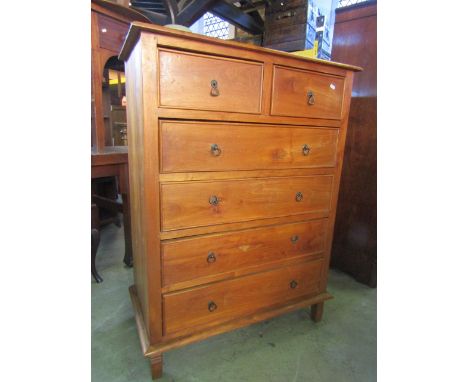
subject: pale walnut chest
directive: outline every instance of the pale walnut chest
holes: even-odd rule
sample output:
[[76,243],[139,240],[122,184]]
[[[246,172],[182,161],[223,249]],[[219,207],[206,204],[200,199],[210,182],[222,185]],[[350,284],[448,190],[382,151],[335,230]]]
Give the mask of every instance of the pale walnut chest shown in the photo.
[[331,297],[326,288],[331,244],[351,93],[353,72],[361,69],[347,65],[308,59],[252,46],[219,40],[142,23],[133,23],[120,56],[126,63],[126,78],[130,190],[135,284],[130,290],[144,354],[151,359],[153,378],[162,374],[162,352],[290,311],[311,305],[313,320],[319,320],[323,310],[323,302]]

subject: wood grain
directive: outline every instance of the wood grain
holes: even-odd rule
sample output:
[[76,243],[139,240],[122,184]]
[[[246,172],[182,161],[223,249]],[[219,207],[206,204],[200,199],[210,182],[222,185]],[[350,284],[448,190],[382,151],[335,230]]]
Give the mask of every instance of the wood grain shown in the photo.
[[204,276],[222,274],[226,277],[237,272],[240,269],[311,254],[319,255],[324,251],[326,232],[326,218],[320,220],[282,225],[277,226],[198,237],[179,240],[162,242],[163,286],[199,278]]
[[[271,114],[282,116],[297,116],[313,118],[318,118],[341,119],[341,114],[344,82],[343,78],[331,76],[327,76],[301,70],[275,66],[273,77],[273,94],[271,106]],[[307,92],[313,92],[314,102],[312,105],[308,103]]]
[[220,124],[207,122],[201,123],[162,121],[160,125],[161,146],[160,147],[162,172],[216,171],[292,168],[334,167],[336,163],[336,148],[339,131],[332,129],[308,128],[300,128],[291,126],[247,125]]
[[[126,72],[131,89],[128,109],[133,131],[129,136],[130,178],[136,193],[132,213],[138,221],[134,230],[139,239],[134,248],[140,251],[135,266],[135,293],[138,321],[144,323],[144,330],[139,329],[140,336],[147,337],[145,355],[153,359],[154,376],[160,375],[162,352],[299,308],[314,305],[314,316],[317,320],[324,309],[322,303],[330,297],[326,290],[330,252],[345,142],[353,75],[357,67],[306,59],[286,54],[141,24],[132,26],[121,54],[121,58],[128,58]],[[219,95],[210,95],[211,89],[206,92],[205,83],[211,82],[213,73],[219,83]],[[313,85],[317,88],[313,105],[308,105],[302,93]],[[234,92],[222,99],[226,87]],[[303,108],[302,100],[316,112]],[[304,156],[304,144],[310,147]],[[216,72],[218,66],[225,70]]]
[[107,49],[118,53],[125,39],[125,37],[129,27],[128,23],[122,22],[114,19],[105,15],[98,14],[99,40],[99,46],[104,49]]
[[[303,296],[312,295],[318,291],[319,280],[323,263],[320,259],[312,262],[302,263],[272,271],[243,277],[231,280],[199,287],[188,291],[176,292],[164,296],[164,312],[165,334],[180,333],[194,326],[199,328],[213,326],[239,316],[250,314],[260,309]],[[214,310],[209,310],[209,303],[215,304]],[[298,284],[292,288],[291,283]]]
[[[159,49],[159,71],[160,75],[159,82],[160,106],[201,110],[210,110],[247,113],[261,113],[261,106],[263,71],[263,65],[259,63],[182,52]],[[211,81],[217,81],[218,96],[212,95]]]
[[[261,218],[269,218],[281,216],[298,215],[312,212],[329,211],[333,177],[324,175],[322,176],[260,179],[227,181],[169,183],[161,185],[161,218],[163,231],[201,226],[207,226],[225,223],[245,221]],[[215,206],[209,202],[211,197],[217,198],[218,202]],[[296,196],[299,191],[302,195],[302,201],[297,201]]]

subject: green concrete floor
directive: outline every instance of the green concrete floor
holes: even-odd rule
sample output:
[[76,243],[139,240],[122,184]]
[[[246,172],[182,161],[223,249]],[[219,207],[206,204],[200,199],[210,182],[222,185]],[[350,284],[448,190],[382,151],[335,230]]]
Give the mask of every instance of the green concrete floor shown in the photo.
[[[325,382],[357,382],[376,381],[376,291],[356,282],[350,276],[331,270],[328,289],[336,298],[325,303],[324,317],[320,323],[314,323],[310,320],[307,309],[297,311],[257,324],[164,353],[163,376],[159,381],[202,382],[220,381],[231,382],[297,382],[302,381]],[[97,382],[151,381],[149,362],[142,355],[127,287],[133,283],[133,270],[125,267],[122,261],[124,250],[123,230],[111,225],[101,230],[101,242],[97,257],[97,267],[104,280],[101,284],[92,283],[92,381]]]

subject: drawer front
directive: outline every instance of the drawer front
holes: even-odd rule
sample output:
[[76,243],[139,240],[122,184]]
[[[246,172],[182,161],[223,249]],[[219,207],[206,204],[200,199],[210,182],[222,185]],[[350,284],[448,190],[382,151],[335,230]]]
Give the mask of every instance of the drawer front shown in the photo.
[[327,219],[322,219],[306,222],[296,223],[223,234],[206,236],[197,238],[185,239],[162,243],[163,281],[164,286],[195,279],[206,276],[224,273],[228,276],[235,275],[235,271],[240,269],[305,255],[322,254],[325,244]]
[[238,60],[200,55],[182,52],[159,50],[159,57],[160,72],[159,87],[160,106],[166,107],[246,113],[261,113],[261,107],[263,72],[263,64],[247,62]]
[[336,157],[338,134],[338,129],[295,127],[279,127],[251,125],[241,125],[221,123],[191,123],[163,121],[160,129],[161,143],[161,172],[208,171],[242,170],[295,168],[334,167],[336,163]]
[[275,66],[274,69],[271,114],[279,116],[305,117],[312,118],[337,119],[341,118],[344,78],[296,69],[286,68]]
[[98,14],[99,36],[99,44],[101,48],[107,49],[113,51],[118,54],[122,46],[129,28],[129,25],[118,21],[103,15]]
[[169,183],[161,185],[162,231],[220,224],[310,213],[323,213],[323,217],[328,216],[332,187],[333,175],[321,175],[317,176],[217,181]]
[[209,325],[215,325],[245,315],[253,313],[260,309],[282,304],[301,297],[311,296],[319,292],[320,277],[323,266],[323,259],[294,265],[266,272],[211,284],[181,292],[177,292],[163,296],[164,312],[164,322],[165,336],[184,330],[195,328],[199,329]]

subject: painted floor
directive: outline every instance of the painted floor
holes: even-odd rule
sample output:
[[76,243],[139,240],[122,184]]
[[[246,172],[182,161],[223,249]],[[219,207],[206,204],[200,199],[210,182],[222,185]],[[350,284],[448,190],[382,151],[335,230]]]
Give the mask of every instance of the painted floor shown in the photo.
[[[157,381],[198,382],[223,381],[228,382],[297,382],[303,381],[324,382],[359,382],[376,381],[376,328],[376,290],[356,282],[348,275],[331,270],[328,291],[334,295],[334,299],[326,302],[322,321],[318,323],[311,322],[307,309],[297,311],[245,328],[221,335],[165,353],[163,377]],[[123,229],[110,224],[101,231],[101,241],[97,257],[97,268],[104,280],[100,285],[92,281],[92,382],[151,382],[149,362],[142,355],[128,291],[129,285],[133,284],[133,271],[123,265],[124,244]]]

